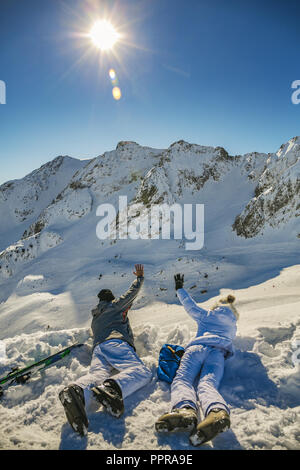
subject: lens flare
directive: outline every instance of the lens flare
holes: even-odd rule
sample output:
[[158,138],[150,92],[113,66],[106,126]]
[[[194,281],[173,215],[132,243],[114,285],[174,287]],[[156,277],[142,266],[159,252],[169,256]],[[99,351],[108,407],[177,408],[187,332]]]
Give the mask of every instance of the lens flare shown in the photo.
[[109,71],[109,75],[112,81],[116,79],[116,73],[114,69],[110,69]]
[[116,101],[120,100],[122,95],[121,92],[120,88],[118,87],[114,87],[112,91],[113,97]]

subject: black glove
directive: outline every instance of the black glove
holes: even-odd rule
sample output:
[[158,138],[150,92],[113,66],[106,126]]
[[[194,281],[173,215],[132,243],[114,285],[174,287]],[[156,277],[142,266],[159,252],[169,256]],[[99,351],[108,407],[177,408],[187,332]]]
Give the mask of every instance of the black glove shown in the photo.
[[181,288],[183,288],[184,282],[184,274],[180,275],[182,274],[176,274],[175,276],[174,274],[175,286],[175,290],[177,290]]

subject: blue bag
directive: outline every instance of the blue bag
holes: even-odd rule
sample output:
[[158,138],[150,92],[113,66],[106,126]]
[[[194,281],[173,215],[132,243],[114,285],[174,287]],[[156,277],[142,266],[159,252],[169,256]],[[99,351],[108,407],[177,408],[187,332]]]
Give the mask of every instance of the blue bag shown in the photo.
[[157,371],[157,375],[160,380],[165,381],[171,384],[175,376],[178,368],[180,364],[180,361],[184,353],[184,349],[182,346],[169,344],[164,344],[160,350],[158,367]]

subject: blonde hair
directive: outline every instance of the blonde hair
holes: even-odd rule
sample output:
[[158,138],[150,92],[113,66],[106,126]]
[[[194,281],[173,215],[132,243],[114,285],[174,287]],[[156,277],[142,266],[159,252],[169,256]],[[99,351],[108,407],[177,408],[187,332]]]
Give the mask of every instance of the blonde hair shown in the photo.
[[239,319],[239,313],[234,305],[233,305],[236,299],[234,295],[230,294],[225,297],[219,299],[211,308],[211,310],[213,310],[223,305],[228,307],[231,309],[237,320]]

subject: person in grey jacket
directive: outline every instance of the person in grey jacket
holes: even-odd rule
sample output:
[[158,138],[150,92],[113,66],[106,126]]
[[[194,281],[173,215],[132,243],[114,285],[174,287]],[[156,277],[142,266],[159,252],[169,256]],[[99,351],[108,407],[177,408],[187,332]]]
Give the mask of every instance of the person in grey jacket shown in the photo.
[[64,407],[67,418],[73,429],[82,435],[86,434],[88,426],[88,421],[85,408],[93,397],[113,416],[119,418],[124,412],[124,404],[123,399],[147,384],[152,379],[152,374],[137,355],[135,350],[133,333],[128,318],[128,313],[144,282],[144,267],[137,263],[134,274],[137,278],[131,285],[128,291],[117,300],[109,289],[102,289],[98,294],[99,302],[96,308],[92,310],[93,354],[89,372],[74,383],[64,388],[59,395],[60,400]]

